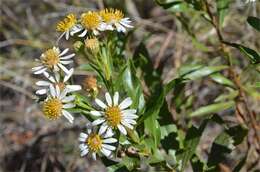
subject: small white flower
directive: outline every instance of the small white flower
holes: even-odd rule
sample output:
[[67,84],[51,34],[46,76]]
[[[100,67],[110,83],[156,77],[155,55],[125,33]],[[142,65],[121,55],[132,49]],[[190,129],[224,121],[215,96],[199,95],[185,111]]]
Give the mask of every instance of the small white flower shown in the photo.
[[81,152],[81,156],[84,156],[88,154],[92,154],[91,155],[94,160],[96,160],[96,154],[97,154],[101,153],[107,157],[111,157],[112,155],[112,150],[113,152],[116,148],[115,146],[109,145],[117,142],[117,139],[113,138],[113,134],[112,130],[109,130],[105,133],[95,132],[92,127],[87,126],[87,133],[80,133],[79,140],[81,143],[79,146]]
[[68,14],[62,21],[58,22],[56,29],[57,31],[62,32],[62,34],[59,39],[63,36],[65,35],[66,40],[68,40],[70,35],[71,36],[72,36],[77,33],[81,31],[82,29],[78,23],[77,25],[77,20],[75,15],[73,14]]
[[103,20],[103,22],[101,26],[103,30],[112,30],[116,29],[119,32],[126,32],[126,28],[132,28],[134,27],[130,24],[131,22],[129,18],[125,18],[123,12],[119,10],[110,8],[111,9],[105,9],[100,11],[99,13]]
[[67,92],[65,88],[62,93],[57,85],[55,89],[52,84],[50,87],[50,94],[48,98],[44,101],[42,109],[43,112],[46,117],[52,120],[56,120],[57,119],[62,115],[68,119],[70,123],[73,123],[74,117],[66,110],[75,107],[75,105],[73,102],[75,98],[75,96],[74,95],[66,96]]
[[113,101],[109,93],[107,92],[105,95],[106,100],[107,104],[103,103],[100,99],[95,99],[96,104],[100,106],[103,110],[101,111],[92,111],[90,112],[93,116],[100,117],[91,123],[94,125],[98,125],[102,124],[100,128],[100,132],[102,133],[109,129],[113,129],[118,128],[121,133],[125,135],[127,134],[126,127],[130,129],[133,129],[133,125],[135,125],[137,121],[135,121],[138,117],[136,114],[136,110],[134,109],[126,109],[132,104],[132,100],[129,97],[125,99],[118,105],[119,98],[119,94],[120,93],[116,92],[113,97]]
[[65,55],[69,50],[68,48],[60,52],[60,49],[56,47],[52,47],[54,48],[49,49],[43,53],[38,61],[42,64],[41,65],[36,67],[32,68],[32,70],[34,73],[35,74],[41,74],[45,73],[49,70],[54,71],[60,71],[60,69],[64,71],[65,73],[69,73],[69,70],[63,65],[67,65],[74,62],[72,61],[74,60],[69,60],[76,54],[72,53],[74,54]]
[[61,77],[59,73],[55,72],[54,75],[55,76],[51,76],[46,72],[44,73],[45,77],[50,81],[40,81],[36,82],[36,85],[43,88],[40,89],[36,91],[36,94],[41,95],[47,94],[51,85],[58,86],[59,86],[60,90],[66,89],[68,93],[81,90],[81,86],[79,85],[70,85],[66,84],[66,83],[72,75],[75,69],[71,68],[68,73],[67,75],[66,73],[61,82]]

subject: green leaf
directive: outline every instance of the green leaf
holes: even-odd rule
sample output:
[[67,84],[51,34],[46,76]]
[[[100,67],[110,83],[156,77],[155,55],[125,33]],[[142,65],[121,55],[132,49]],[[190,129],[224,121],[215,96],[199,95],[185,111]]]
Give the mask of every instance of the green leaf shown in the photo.
[[208,120],[204,120],[204,121],[199,128],[197,128],[193,126],[192,127],[188,129],[184,142],[184,150],[180,153],[178,153],[177,158],[179,160],[181,160],[181,171],[183,171],[186,166],[188,162],[194,154],[198,145],[203,132],[208,122]]
[[189,117],[196,117],[205,115],[215,113],[231,108],[235,105],[235,102],[233,101],[227,101],[229,102],[219,103],[213,104],[205,106],[199,108],[195,111],[190,114],[189,113]]
[[260,57],[259,53],[254,50],[244,46],[240,44],[226,42],[222,42],[224,43],[240,50],[240,52],[242,52],[245,56],[249,58],[250,62],[254,64],[260,63]]
[[156,0],[156,3],[165,9],[171,8],[172,7],[176,5],[178,5],[184,2],[181,1],[173,0],[174,1],[168,2],[164,2],[166,1],[162,2],[161,0]]
[[220,102],[233,100],[238,96],[239,92],[236,90],[232,90],[228,93],[224,93],[218,96],[214,101],[215,102]]
[[133,101],[133,107],[138,109],[139,113],[143,111],[145,103],[144,97],[141,84],[139,80],[135,75],[135,70],[131,60],[129,59],[127,63],[127,65],[122,75],[122,81],[125,90],[131,98]]
[[230,0],[217,0],[217,11],[219,19],[219,24],[222,25],[224,21],[225,16],[227,15],[230,2]]
[[236,86],[235,85],[233,82],[221,74],[220,73],[216,73],[211,75],[210,74],[211,79],[212,79],[216,82],[220,84],[225,85],[232,87]]
[[130,157],[126,156],[122,158],[122,162],[126,167],[129,171],[133,171],[132,170],[137,168],[139,163],[139,159],[135,157]]
[[250,16],[247,18],[247,21],[252,27],[258,31],[260,31],[260,19],[256,17]]
[[221,71],[228,68],[229,67],[224,65],[222,66],[212,66],[200,68],[199,69],[184,76],[184,78],[190,79],[191,80],[195,80],[205,76],[207,76],[211,74],[216,72]]
[[259,88],[260,88],[260,82],[256,82],[256,87]]

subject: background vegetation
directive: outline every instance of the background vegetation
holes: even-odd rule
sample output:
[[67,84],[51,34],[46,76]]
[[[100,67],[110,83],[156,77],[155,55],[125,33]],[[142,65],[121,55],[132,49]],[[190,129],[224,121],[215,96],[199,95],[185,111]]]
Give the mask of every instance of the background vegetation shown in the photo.
[[[151,110],[146,113],[145,117],[150,136],[154,140],[159,140],[161,147],[169,153],[167,164],[174,164],[174,157],[182,161],[180,168],[185,171],[202,171],[203,167],[207,166],[209,171],[256,171],[260,169],[259,155],[260,151],[259,145],[260,141],[259,131],[260,97],[259,89],[260,85],[259,28],[259,19],[248,16],[259,17],[260,6],[258,2],[247,3],[241,0],[233,0],[204,1],[196,0],[176,1],[126,0],[122,4],[122,0],[90,1],[77,0],[69,1],[62,0],[58,1],[46,0],[41,1],[29,0],[24,1],[14,0],[1,0],[0,59],[1,64],[0,73],[0,107],[1,111],[0,122],[0,162],[2,171],[106,171],[104,166],[101,162],[79,157],[78,143],[75,141],[84,123],[79,120],[72,126],[62,121],[50,122],[44,118],[35,102],[36,98],[33,93],[36,89],[34,84],[37,79],[31,73],[35,58],[39,57],[42,51],[52,46],[58,37],[55,27],[56,22],[70,12],[80,13],[90,10],[100,9],[106,7],[113,7],[121,9],[133,20],[136,27],[129,35],[126,47],[129,57],[133,56],[135,66],[138,66],[137,73],[141,81],[145,98],[152,100],[149,106]],[[89,73],[78,68],[74,80],[79,85]],[[128,170],[135,169],[135,161],[132,159],[123,161]],[[170,171],[165,164],[161,164],[157,171]],[[160,136],[153,128],[157,125],[161,125]],[[68,42],[64,42],[64,47],[72,47]],[[148,167],[142,167],[138,170],[147,171]],[[176,153],[173,148],[177,148],[182,151]],[[82,64],[78,57],[75,63]]]

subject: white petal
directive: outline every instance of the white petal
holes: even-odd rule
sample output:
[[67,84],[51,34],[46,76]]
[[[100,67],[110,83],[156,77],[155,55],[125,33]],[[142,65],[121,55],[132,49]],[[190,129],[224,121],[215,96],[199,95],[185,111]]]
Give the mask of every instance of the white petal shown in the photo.
[[132,101],[130,97],[129,97],[125,99],[120,103],[119,108],[122,110],[128,107],[132,104]]
[[106,120],[103,118],[98,118],[100,119],[97,119],[91,123],[93,124],[91,125],[95,126],[100,124],[104,122]]
[[110,128],[108,128],[104,136],[104,138],[108,138],[113,136],[114,134],[112,129]]
[[135,114],[137,112],[136,109],[126,109],[128,110],[123,110],[122,113],[125,114]]
[[122,121],[122,124],[127,127],[131,129],[133,129],[133,126],[128,123],[124,121]]
[[67,82],[72,75],[74,71],[74,69],[72,67],[68,72],[68,74],[66,74],[63,80],[63,82]]
[[126,30],[121,24],[117,23],[115,23],[115,27],[116,26],[118,32],[125,32]]
[[73,54],[72,54],[65,56],[59,58],[62,60],[66,60],[71,58],[75,56],[74,52]]
[[119,124],[118,126],[117,126],[121,133],[125,135],[127,135],[127,131],[126,130],[123,126]]
[[66,85],[67,91],[68,93],[81,90],[83,88],[79,85]]
[[86,142],[86,138],[80,137],[77,139],[81,142]]
[[41,90],[37,90],[35,93],[39,95],[43,95],[47,93],[47,89],[39,89]]
[[68,119],[70,123],[73,123],[74,118],[68,111],[64,110],[62,110],[63,115]]
[[104,143],[113,143],[117,142],[117,139],[113,138],[106,138],[108,139],[104,139],[103,142]]
[[68,30],[65,34],[65,39],[68,40],[69,38],[69,32]]
[[88,135],[88,134],[81,132],[79,137],[87,139]]
[[62,53],[59,54],[59,56],[62,56],[66,54],[69,50],[69,48],[67,48],[63,50]]
[[110,94],[107,92],[106,91],[105,96],[108,106],[112,106],[112,100]]
[[32,71],[37,71],[45,67],[43,66],[36,66],[38,67],[34,67],[33,66]]
[[123,114],[123,118],[126,119],[137,119],[138,117],[138,115],[132,114]]
[[102,144],[102,147],[107,149],[110,150],[114,150],[117,149],[113,146],[106,144]]
[[58,63],[58,65],[67,75],[69,72],[69,70],[64,66],[60,63]]
[[79,33],[78,37],[83,37],[87,34],[87,30],[84,30],[80,35]]
[[56,97],[57,96],[56,93],[55,89],[53,85],[50,85],[50,93],[52,97]]
[[47,81],[39,81],[35,83],[37,84],[35,85],[40,86],[49,86],[51,83]]
[[43,68],[43,69],[35,71],[34,74],[37,74],[35,75],[40,74],[41,74],[45,72],[47,69],[48,68]]
[[98,111],[90,111],[91,115],[96,116],[102,116],[102,113]]
[[93,32],[94,35],[99,35],[99,32],[98,31],[94,29]]
[[69,104],[64,104],[63,107],[64,108],[66,109],[75,107],[76,105],[72,103],[67,103]]
[[62,100],[66,95],[67,93],[67,89],[65,88],[60,94],[59,98]]
[[92,155],[92,157],[95,161],[96,159],[96,152],[93,152]]
[[89,147],[85,144],[83,143],[79,145],[79,149],[82,150],[84,150],[88,148]]
[[66,65],[74,62],[72,61],[74,60],[63,61],[61,59],[60,63]]
[[102,135],[107,129],[108,128],[107,124],[102,124],[99,130],[99,135]]
[[68,96],[62,99],[63,104],[64,103],[67,103],[73,101],[75,99],[75,95],[71,95],[69,96]]
[[61,96],[60,95],[60,89],[58,85],[57,84],[55,88],[57,97]]
[[103,148],[102,147],[101,152],[107,157],[109,157],[111,155],[111,151]]
[[114,106],[118,105],[119,95],[118,91],[117,93],[116,91],[113,97],[113,100]]
[[107,108],[107,105],[106,105],[100,100],[96,98],[95,100],[96,104],[100,106],[100,107],[104,109]]
[[124,26],[129,28],[133,28],[133,26],[128,24],[128,22],[122,21],[119,23]]
[[87,153],[88,155],[89,149],[86,149],[81,152],[81,156],[85,156]]
[[131,119],[123,119],[124,122],[135,125],[136,123],[136,121]]

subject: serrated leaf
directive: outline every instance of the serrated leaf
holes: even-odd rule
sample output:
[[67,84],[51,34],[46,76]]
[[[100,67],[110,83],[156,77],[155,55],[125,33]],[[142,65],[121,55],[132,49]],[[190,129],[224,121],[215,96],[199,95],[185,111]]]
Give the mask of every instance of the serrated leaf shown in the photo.
[[258,31],[260,31],[260,19],[256,17],[250,16],[247,18],[247,21],[252,27]]
[[215,113],[231,108],[235,105],[235,102],[233,101],[228,101],[230,102],[218,103],[209,105],[201,107],[196,110],[187,116],[192,117],[196,117],[205,115]]

